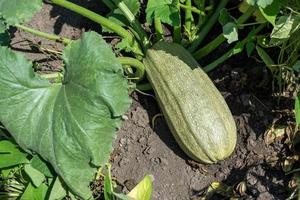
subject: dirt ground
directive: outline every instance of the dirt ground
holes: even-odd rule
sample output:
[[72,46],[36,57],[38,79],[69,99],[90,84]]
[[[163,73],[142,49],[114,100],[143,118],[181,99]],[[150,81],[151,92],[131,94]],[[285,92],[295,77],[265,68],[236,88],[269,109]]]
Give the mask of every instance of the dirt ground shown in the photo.
[[[154,187],[153,200],[176,200],[197,199],[203,190],[214,181],[220,181],[235,188],[243,180],[247,186],[247,190],[240,195],[240,199],[285,199],[288,195],[287,185],[291,177],[284,174],[281,165],[284,157],[291,153],[281,140],[269,145],[265,144],[265,133],[277,116],[270,112],[276,107],[274,98],[271,94],[270,87],[257,87],[263,77],[264,72],[262,65],[244,56],[237,56],[221,66],[209,75],[224,96],[233,114],[238,130],[238,142],[234,153],[226,160],[213,165],[204,165],[192,161],[180,150],[167,126],[163,117],[157,117],[152,128],[152,120],[155,115],[161,113],[154,97],[136,92],[132,94],[133,104],[131,108],[127,113],[123,125],[115,142],[112,157],[112,175],[120,182],[120,191],[127,192],[147,174],[154,175]],[[90,22],[77,15],[63,9],[54,8],[50,5],[45,5],[42,11],[36,15],[28,25],[42,31],[59,34],[74,39],[79,38],[83,31],[90,28]],[[24,39],[60,50],[61,46],[48,41],[39,39],[23,32],[16,31],[11,44],[14,49],[24,51],[28,57],[37,61],[48,70],[60,64],[55,58],[36,53],[34,48],[30,48]],[[213,199],[224,199],[224,197],[214,195]]]

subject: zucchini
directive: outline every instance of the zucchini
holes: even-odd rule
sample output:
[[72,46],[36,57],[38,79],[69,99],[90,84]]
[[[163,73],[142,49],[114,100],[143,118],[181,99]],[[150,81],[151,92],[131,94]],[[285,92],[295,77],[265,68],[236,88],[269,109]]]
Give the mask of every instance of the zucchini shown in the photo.
[[235,147],[237,138],[236,127],[233,117],[223,97],[217,89],[206,73],[202,70],[197,62],[188,51],[178,44],[162,42],[158,42],[152,48],[147,51],[144,62],[148,78],[153,88],[163,114],[171,131],[179,145],[186,154],[193,159],[199,162],[210,164],[226,158],[232,153]]

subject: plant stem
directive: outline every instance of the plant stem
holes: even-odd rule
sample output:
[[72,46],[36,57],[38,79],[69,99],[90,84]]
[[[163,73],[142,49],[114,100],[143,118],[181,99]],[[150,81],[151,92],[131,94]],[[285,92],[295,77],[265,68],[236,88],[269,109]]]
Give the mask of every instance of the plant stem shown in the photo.
[[83,7],[77,5],[73,3],[66,0],[53,0],[51,1],[55,4],[71,10],[82,15],[82,16],[86,17],[91,20],[110,30],[114,32],[123,38],[128,40],[129,42],[133,48],[135,53],[139,55],[143,55],[143,53],[140,46],[136,40],[135,39],[133,35],[121,26],[114,22],[102,16]]
[[139,22],[137,21],[135,17],[131,11],[123,1],[115,0],[113,0],[114,2],[122,12],[123,14],[127,19],[131,25],[134,31],[138,34],[138,38],[141,43],[143,44],[143,47],[145,51],[149,48],[149,40],[146,33]]
[[120,63],[124,66],[125,65],[129,65],[135,68],[136,70],[136,72],[134,74],[134,78],[138,81],[142,80],[144,78],[145,72],[145,67],[143,63],[136,59],[129,57],[119,57],[118,59]]
[[153,89],[150,83],[145,83],[141,84],[137,84],[136,86],[138,90],[145,91],[152,90]]
[[156,41],[159,41],[164,39],[164,34],[161,21],[159,17],[155,17],[154,20],[154,25],[156,36]]
[[199,15],[205,16],[205,13],[202,11],[198,9],[197,8],[190,5],[185,5],[180,3],[179,5],[181,9],[183,9],[187,11],[193,12]]
[[[199,50],[193,53],[194,58],[197,60],[199,60],[204,57],[210,53],[220,45],[224,42],[226,41],[226,39],[223,35],[223,33],[222,32],[219,36],[209,43],[203,47]],[[246,21],[251,17],[253,12],[255,11],[255,7],[252,6],[247,9],[247,10],[242,16],[237,19],[237,23],[240,24],[244,23]]]
[[191,7],[192,9],[192,4],[191,0],[186,0],[186,4],[185,6],[190,9],[186,9],[185,12],[185,28],[188,34],[189,32],[190,34],[191,29],[192,17],[192,12]]
[[179,0],[177,0],[177,4],[179,13],[179,24],[178,26],[174,26],[173,29],[173,41],[176,43],[180,43],[182,38],[181,35],[181,16],[180,11]]
[[248,42],[253,39],[254,36],[264,28],[266,24],[262,24],[248,34],[248,36],[243,40],[237,43],[234,47],[217,59],[210,64],[204,67],[203,70],[206,72],[208,72],[214,69],[219,65],[228,59],[232,56],[241,52],[246,44]]
[[35,35],[46,39],[52,40],[57,42],[62,43],[65,45],[67,45],[73,41],[70,39],[64,38],[54,34],[50,34],[33,29],[19,24],[17,24],[14,26],[24,31]]
[[220,11],[226,6],[229,1],[230,0],[221,0],[221,1],[216,9],[213,14],[206,23],[202,29],[199,33],[197,37],[193,42],[190,48],[189,49],[190,52],[194,52],[201,43],[202,43],[206,36],[210,31],[214,25],[217,21],[219,16]]
[[194,3],[198,8],[204,15],[199,15],[197,25],[196,23],[196,28],[197,26],[199,30],[200,28],[204,23],[206,19],[207,16],[205,12],[205,0],[194,0]]

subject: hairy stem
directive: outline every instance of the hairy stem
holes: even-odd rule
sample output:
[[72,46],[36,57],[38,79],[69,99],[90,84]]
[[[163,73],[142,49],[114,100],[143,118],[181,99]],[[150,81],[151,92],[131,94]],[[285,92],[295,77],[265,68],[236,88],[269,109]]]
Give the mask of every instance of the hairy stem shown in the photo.
[[185,28],[188,34],[189,32],[190,34],[191,29],[192,17],[192,10],[191,12],[192,2],[191,0],[186,0],[186,5],[184,5],[188,8],[190,8],[190,9],[186,9],[185,12]]
[[[205,12],[202,11],[198,9],[197,8],[190,5],[179,4],[180,8],[185,10],[188,11],[195,13],[199,15],[205,16]],[[188,2],[187,4],[189,4]]]
[[129,57],[119,57],[118,59],[120,63],[124,66],[126,65],[130,65],[130,66],[135,68],[136,70],[136,72],[134,74],[134,79],[138,81],[142,80],[144,78],[145,72],[145,67],[143,63],[136,59]]
[[179,16],[179,23],[178,25],[173,27],[173,41],[176,43],[180,43],[182,38],[181,35],[181,20],[180,7],[179,0],[175,0],[177,1],[177,3],[176,5],[178,6]]
[[217,21],[219,16],[220,11],[226,6],[229,1],[230,0],[221,0],[221,1],[211,17],[209,19],[199,33],[197,37],[193,42],[190,48],[189,49],[190,52],[194,52],[203,41],[214,25]]
[[[207,55],[217,48],[220,45],[224,42],[226,41],[226,39],[223,35],[223,33],[222,32],[219,36],[209,43],[197,51],[193,53],[194,58],[197,60],[199,60]],[[248,20],[252,15],[255,10],[255,7],[251,7],[253,6],[249,7],[247,11],[241,16],[237,19],[237,23],[240,24],[241,24]]]
[[149,40],[146,33],[142,27],[141,25],[127,6],[123,1],[115,0],[113,0],[114,2],[117,6],[122,12],[124,16],[125,16],[131,25],[134,31],[137,33],[139,41],[143,44],[143,47],[145,51],[148,47],[149,49]]
[[121,26],[114,22],[102,16],[83,7],[77,5],[73,3],[66,0],[53,0],[51,1],[55,4],[71,10],[82,15],[82,16],[86,17],[91,20],[112,31],[117,34],[123,38],[128,40],[130,44],[133,48],[135,53],[139,55],[143,55],[142,51],[139,44],[138,43],[132,34],[125,29]]
[[73,41],[70,39],[64,38],[54,34],[50,34],[33,29],[19,24],[17,24],[14,26],[24,31],[35,35],[46,39],[52,40],[57,42],[62,43],[65,45],[67,45]]

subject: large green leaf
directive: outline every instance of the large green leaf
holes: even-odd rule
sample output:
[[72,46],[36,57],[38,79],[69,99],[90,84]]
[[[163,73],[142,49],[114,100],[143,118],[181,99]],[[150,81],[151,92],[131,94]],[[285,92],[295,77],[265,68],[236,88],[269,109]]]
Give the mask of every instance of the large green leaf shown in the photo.
[[175,0],[159,0],[161,1],[153,0],[148,0],[146,11],[146,18],[148,23],[151,24],[154,19],[154,17],[158,17],[160,18],[162,22],[175,26],[178,26],[180,23],[180,18],[179,9],[177,5],[177,1]]
[[38,12],[42,7],[42,0],[1,0],[0,3],[0,17],[3,17],[7,24],[12,25],[25,22],[30,20],[34,13]]
[[129,107],[131,103],[128,93],[128,86],[123,74],[122,68],[111,49],[96,32],[85,33],[82,40],[74,42],[67,47],[62,55],[66,66],[66,72],[62,84],[51,84],[47,81],[34,74],[31,63],[23,55],[14,53],[6,47],[0,47],[0,88],[1,92],[0,101],[0,120],[11,133],[19,145],[25,150],[36,152],[53,166],[54,170],[60,175],[73,192],[85,199],[89,198],[91,194],[88,185],[93,178],[98,166],[103,165],[107,162],[112,148],[112,143],[115,138],[117,129],[120,125],[122,115]]
[[38,155],[34,155],[32,159],[30,161],[30,165],[34,168],[39,171],[47,177],[53,178],[51,177],[55,176],[55,173],[53,171],[51,166],[48,165],[50,164],[40,159]]

